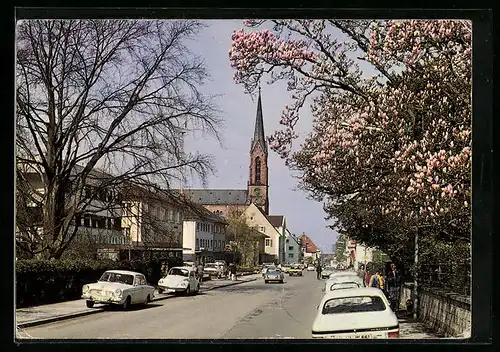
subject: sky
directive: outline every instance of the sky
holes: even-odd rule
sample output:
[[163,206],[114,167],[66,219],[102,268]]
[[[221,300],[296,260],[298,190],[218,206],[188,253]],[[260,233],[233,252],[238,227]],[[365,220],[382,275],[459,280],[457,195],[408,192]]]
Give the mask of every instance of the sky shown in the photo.
[[[221,131],[222,145],[213,138],[208,138],[197,135],[185,139],[186,152],[198,151],[213,155],[217,174],[208,177],[208,188],[246,189],[249,177],[250,145],[254,130],[256,114],[257,98],[244,93],[243,86],[235,83],[232,78],[235,71],[231,68],[228,54],[231,44],[231,33],[243,27],[242,20],[215,20],[206,22],[209,26],[203,29],[198,39],[188,44],[191,50],[196,54],[204,58],[206,67],[212,80],[199,89],[203,92],[222,95],[216,101],[218,107],[222,112],[225,128]],[[323,253],[331,253],[338,234],[326,226],[330,223],[324,219],[326,215],[321,203],[308,199],[305,193],[297,189],[297,181],[279,156],[270,149],[268,158],[269,174],[269,193],[270,215],[285,215],[288,229],[293,233],[299,235],[303,232],[310,237]],[[287,92],[284,85],[270,85],[263,83],[261,92],[265,134],[269,136],[280,127],[279,121],[282,109],[291,102],[291,92]],[[312,129],[312,118],[309,111],[306,107],[296,128],[300,137],[296,144],[298,146]],[[191,188],[202,188],[201,181],[191,180],[184,186]]]

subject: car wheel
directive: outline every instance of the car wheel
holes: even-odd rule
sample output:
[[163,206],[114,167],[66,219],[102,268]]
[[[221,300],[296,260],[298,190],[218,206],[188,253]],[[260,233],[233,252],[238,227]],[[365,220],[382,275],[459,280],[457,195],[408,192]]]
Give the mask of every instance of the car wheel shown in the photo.
[[122,309],[125,310],[127,310],[130,306],[131,298],[132,297],[128,296],[122,305]]
[[87,308],[92,308],[94,307],[94,303],[96,302],[88,300],[87,299],[86,304]]
[[280,280],[280,283],[283,284],[284,282],[284,280]]
[[199,292],[200,290],[200,284],[198,283],[196,291]]
[[268,284],[270,282],[267,280],[265,280],[265,284]]
[[191,294],[191,290],[189,285],[188,285],[185,291],[185,295],[188,296]]
[[158,288],[158,293],[160,293],[160,294],[164,292],[164,289],[160,288]]
[[150,301],[151,303],[151,298],[149,294],[148,294],[144,303],[144,305],[147,305]]

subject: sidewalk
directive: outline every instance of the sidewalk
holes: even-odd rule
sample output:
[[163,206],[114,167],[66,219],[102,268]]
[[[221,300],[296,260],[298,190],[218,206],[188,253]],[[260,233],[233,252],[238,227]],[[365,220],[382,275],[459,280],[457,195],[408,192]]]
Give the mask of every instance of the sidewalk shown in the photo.
[[[75,300],[38,306],[16,309],[16,320],[17,328],[24,328],[82,316],[103,312],[106,305],[97,304],[92,308],[87,308],[83,299]],[[201,283],[200,292],[209,291],[215,289],[257,280],[256,279],[261,276],[257,274],[239,276],[237,281],[225,280],[212,280]],[[175,297],[175,295],[167,294],[160,294],[155,291],[155,296],[152,301],[156,301],[168,299]]]
[[423,323],[419,321],[414,319],[406,314],[406,311],[401,311],[397,313],[399,324],[400,329],[399,338],[402,339],[441,339],[445,337],[437,334],[431,330]]

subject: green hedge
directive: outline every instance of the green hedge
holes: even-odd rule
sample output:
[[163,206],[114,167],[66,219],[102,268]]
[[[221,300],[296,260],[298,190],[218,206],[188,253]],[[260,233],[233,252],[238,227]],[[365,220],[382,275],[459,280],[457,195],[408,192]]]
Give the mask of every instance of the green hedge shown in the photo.
[[[82,286],[86,284],[96,282],[101,275],[107,270],[118,269],[136,271],[144,274],[149,284],[155,285],[161,277],[161,262],[156,259],[124,261],[119,262],[107,260],[17,260],[16,265],[16,301],[18,307],[22,307],[53,303],[76,299],[80,298]],[[177,265],[175,257],[169,260],[169,267]]]

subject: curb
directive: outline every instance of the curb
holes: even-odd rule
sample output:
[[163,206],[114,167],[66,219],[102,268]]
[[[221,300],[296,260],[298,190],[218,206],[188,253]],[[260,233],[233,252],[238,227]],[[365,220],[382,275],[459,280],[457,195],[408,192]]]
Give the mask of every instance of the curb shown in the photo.
[[[58,321],[61,321],[83,316],[99,313],[105,311],[104,307],[100,307],[88,311],[84,311],[57,316],[43,319],[32,321],[23,322],[16,325],[18,329],[42,325]],[[200,288],[200,292],[205,292],[220,288],[244,283],[249,282],[256,281],[257,279],[244,280],[246,281],[233,282],[226,284],[217,286],[204,290]],[[167,295],[153,298],[150,302],[160,301],[176,297],[175,295]]]

